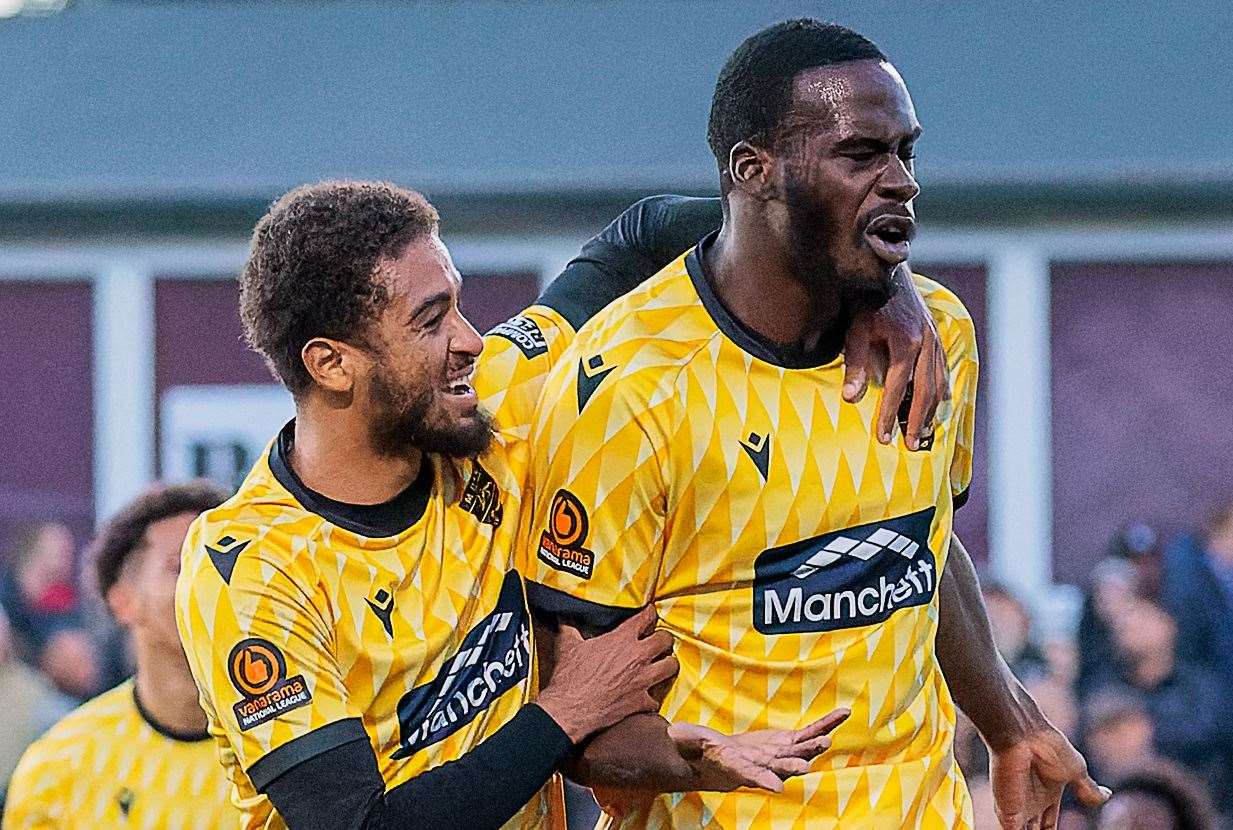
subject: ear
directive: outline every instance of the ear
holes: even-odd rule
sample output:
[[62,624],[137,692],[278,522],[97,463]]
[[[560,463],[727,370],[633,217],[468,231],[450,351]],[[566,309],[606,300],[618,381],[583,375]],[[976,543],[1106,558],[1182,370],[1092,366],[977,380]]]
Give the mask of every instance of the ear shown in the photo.
[[767,151],[754,145],[747,141],[740,141],[730,149],[727,173],[735,188],[739,189],[756,199],[763,201],[770,198],[773,185],[773,175],[774,167],[773,160]]
[[301,358],[310,376],[315,383],[327,391],[337,393],[348,393],[352,391],[362,364],[366,359],[357,349],[340,341],[319,337],[309,340],[302,349]]
[[107,592],[105,599],[116,621],[124,628],[130,627],[136,615],[136,605],[134,592],[122,576]]

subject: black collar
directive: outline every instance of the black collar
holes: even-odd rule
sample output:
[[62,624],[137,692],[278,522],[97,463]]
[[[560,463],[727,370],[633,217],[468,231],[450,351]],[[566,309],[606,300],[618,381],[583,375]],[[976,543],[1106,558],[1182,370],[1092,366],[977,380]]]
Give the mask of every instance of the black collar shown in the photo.
[[417,523],[424,516],[433,485],[432,465],[428,454],[423,454],[419,474],[404,490],[386,502],[373,505],[356,505],[333,500],[306,487],[287,462],[294,442],[294,418],[283,427],[271,448],[268,460],[272,472],[281,485],[305,508],[339,527],[367,537],[387,537],[399,535]]
[[703,238],[686,257],[686,268],[703,305],[718,328],[741,349],[764,362],[788,369],[809,369],[823,366],[835,360],[842,351],[843,337],[823,336],[815,349],[807,351],[771,342],[749,329],[728,310],[713,289],[711,280],[705,268],[703,252],[714,244],[719,232],[717,230]]

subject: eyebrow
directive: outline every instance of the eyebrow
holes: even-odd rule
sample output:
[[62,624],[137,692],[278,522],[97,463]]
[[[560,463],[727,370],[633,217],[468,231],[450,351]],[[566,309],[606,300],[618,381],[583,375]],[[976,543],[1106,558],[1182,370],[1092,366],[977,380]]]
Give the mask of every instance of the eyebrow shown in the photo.
[[[835,143],[835,147],[841,150],[862,147],[871,147],[880,148],[889,147],[893,142],[884,138],[865,135],[848,136]],[[918,126],[907,136],[902,140],[908,142],[916,142],[924,130]]]
[[447,304],[450,303],[452,298],[450,292],[446,291],[442,291],[428,298],[419,304],[410,314],[408,319],[413,321],[430,309],[435,306],[443,303]]

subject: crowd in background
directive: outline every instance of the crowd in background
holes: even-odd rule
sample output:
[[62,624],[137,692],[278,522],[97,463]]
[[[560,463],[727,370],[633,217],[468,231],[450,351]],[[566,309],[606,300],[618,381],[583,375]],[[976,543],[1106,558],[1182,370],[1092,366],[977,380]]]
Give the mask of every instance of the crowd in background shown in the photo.
[[[1082,748],[1097,780],[1114,788],[1115,796],[1098,819],[1086,815],[1075,805],[1065,805],[1060,830],[1153,828],[1187,830],[1233,829],[1233,821],[1215,808],[1233,788],[1233,617],[1233,502],[1216,512],[1203,530],[1163,540],[1146,524],[1129,524],[1113,539],[1108,554],[1091,572],[1076,633],[1070,637],[1039,642],[1028,605],[1005,588],[986,580],[984,593],[998,649],[1052,722]],[[0,792],[27,744],[79,703],[126,677],[130,663],[121,638],[93,591],[78,579],[83,561],[67,528],[51,521],[31,528],[0,558],[0,706],[6,727],[0,730]],[[986,752],[969,723],[961,722],[955,750],[968,778],[980,828],[996,828]]]
[[[1147,524],[1129,524],[1113,539],[1107,556],[1091,571],[1076,632],[1064,640],[1037,642],[1028,606],[1004,587],[986,582],[984,593],[999,650],[1051,721],[1082,749],[1097,780],[1114,788],[1115,796],[1096,821],[1068,803],[1058,826],[1063,830],[1086,828],[1179,828],[1183,830],[1233,827],[1233,816],[1218,814],[1216,804],[1229,811],[1226,794],[1233,790],[1233,615],[1233,506],[1232,502],[1216,512],[1202,531],[1163,540]],[[972,789],[980,827],[996,827],[986,755],[970,724],[962,724],[956,748]]]

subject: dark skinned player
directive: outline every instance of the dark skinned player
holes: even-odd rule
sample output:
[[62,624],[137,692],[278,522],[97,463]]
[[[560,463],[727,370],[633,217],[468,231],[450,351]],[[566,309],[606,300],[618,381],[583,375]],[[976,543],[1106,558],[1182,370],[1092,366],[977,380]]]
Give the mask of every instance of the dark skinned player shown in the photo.
[[[722,173],[723,227],[634,291],[587,321],[550,376],[533,429],[532,603],[546,616],[603,631],[649,601],[678,640],[681,673],[658,716],[638,715],[592,740],[577,770],[591,784],[687,794],[627,804],[626,826],[971,826],[969,799],[951,750],[955,702],[970,715],[989,744],[999,814],[1006,827],[1054,826],[1064,785],[1092,806],[1106,799],[1069,743],[1045,721],[993,648],[969,559],[951,537],[951,514],[964,500],[970,473],[977,358],[970,319],[956,298],[936,283],[917,279],[942,336],[955,391],[924,454],[885,444],[871,403],[844,409],[841,346],[851,319],[886,302],[915,232],[912,154],[920,129],[903,81],[874,45],[849,29],[797,20],[762,31],[741,45],[720,75],[709,134]],[[679,749],[693,736],[702,754],[740,751],[739,747],[706,747],[707,733],[792,728],[840,706],[854,714],[836,734],[834,748],[809,774],[788,782],[783,793],[710,793],[704,770],[678,761]]]

